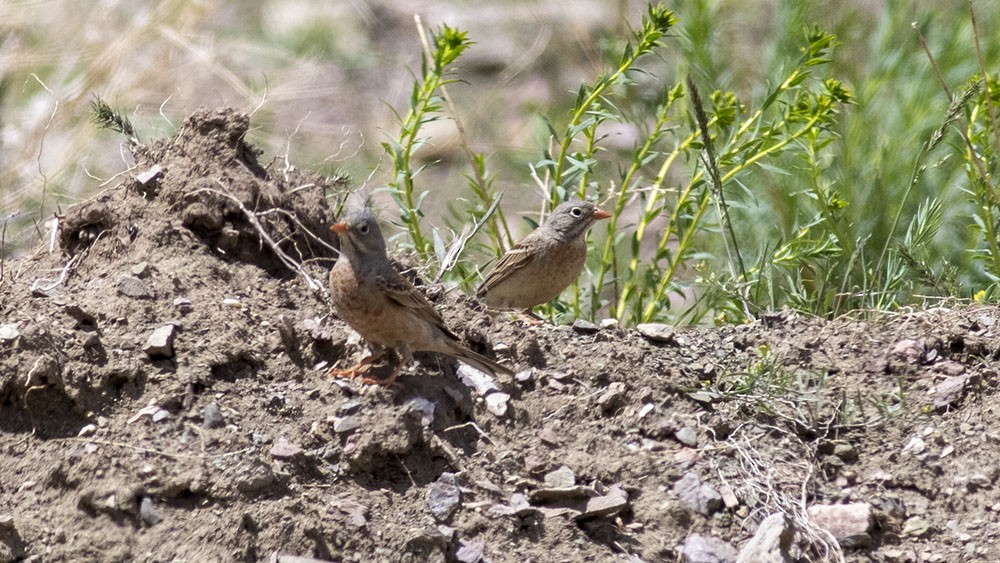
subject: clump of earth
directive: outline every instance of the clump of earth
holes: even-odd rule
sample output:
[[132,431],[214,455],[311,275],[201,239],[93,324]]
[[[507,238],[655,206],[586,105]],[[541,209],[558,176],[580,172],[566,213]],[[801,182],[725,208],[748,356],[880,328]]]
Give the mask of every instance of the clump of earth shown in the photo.
[[993,306],[938,308],[868,320],[849,318],[827,321],[782,311],[745,326],[674,328],[657,324],[623,330],[613,323],[537,324],[487,311],[470,296],[424,287],[465,344],[517,368],[515,377],[490,377],[441,357],[424,355],[390,388],[326,376],[328,368],[351,366],[364,353],[364,345],[330,310],[321,284],[337,255],[330,202],[347,189],[340,180],[259,161],[260,152],[245,141],[249,117],[223,108],[193,114],[173,138],[134,148],[135,165],[119,184],[65,211],[54,239],[25,258],[4,264],[0,307],[0,561],[632,561],[1000,561],[1000,512],[997,385],[999,314]]

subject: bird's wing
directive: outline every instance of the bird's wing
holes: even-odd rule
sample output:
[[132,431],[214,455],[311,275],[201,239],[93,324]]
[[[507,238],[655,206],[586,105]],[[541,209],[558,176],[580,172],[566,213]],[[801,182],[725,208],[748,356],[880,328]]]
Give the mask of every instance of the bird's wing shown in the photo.
[[379,276],[376,281],[389,300],[396,304],[405,308],[418,317],[436,325],[444,331],[449,332],[444,323],[443,319],[428,299],[408,281],[397,274],[393,276]]
[[524,243],[528,242],[527,239],[516,244],[502,256],[491,272],[485,279],[477,291],[477,295],[481,297],[515,273],[528,264],[537,259],[538,253],[531,250],[531,246]]

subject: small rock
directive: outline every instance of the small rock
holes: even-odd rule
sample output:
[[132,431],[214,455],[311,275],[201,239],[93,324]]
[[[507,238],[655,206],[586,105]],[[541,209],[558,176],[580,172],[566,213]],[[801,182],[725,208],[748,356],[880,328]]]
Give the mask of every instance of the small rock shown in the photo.
[[17,324],[5,324],[0,326],[0,341],[10,341],[16,339],[20,334]]
[[918,341],[910,339],[903,339],[894,344],[890,350],[891,355],[903,360],[908,363],[915,364],[919,362],[923,356],[925,349],[924,341]]
[[123,275],[118,278],[116,285],[116,289],[120,294],[137,299],[151,299],[155,298],[155,292],[151,284],[137,277],[130,275]]
[[534,504],[571,504],[597,496],[599,495],[594,488],[586,486],[576,485],[578,486],[551,488],[542,488],[534,490],[529,493],[529,501]]
[[501,392],[493,392],[486,396],[486,404],[487,410],[496,416],[501,417],[507,413],[508,407],[508,402],[510,398],[509,394]]
[[970,374],[966,374],[947,378],[933,387],[929,392],[932,398],[933,406],[938,409],[947,407],[957,402],[963,398],[967,387],[972,377]]
[[158,423],[166,421],[171,418],[171,413],[166,410],[161,408],[152,414],[151,419],[154,423]]
[[159,359],[170,358],[174,356],[173,341],[176,328],[173,324],[166,324],[156,329],[148,338],[142,349],[150,359]]
[[183,313],[192,310],[192,301],[185,297],[178,297],[173,300],[173,305]]
[[284,437],[280,437],[272,447],[270,450],[270,455],[275,458],[284,459],[291,458],[299,454],[303,451],[301,447],[287,441]]
[[729,543],[719,539],[695,534],[691,534],[680,548],[680,560],[685,563],[736,563],[738,555],[736,549]]
[[919,455],[923,453],[926,449],[926,444],[922,438],[916,436],[911,439],[903,449],[903,453],[908,453],[914,455]]
[[871,545],[871,537],[869,533],[873,522],[872,507],[870,503],[855,503],[851,504],[827,505],[815,505],[808,507],[807,511],[810,517],[815,524],[831,533],[843,548],[862,548]]
[[672,326],[658,323],[645,323],[636,325],[636,329],[640,335],[653,342],[662,343],[676,343],[677,339],[676,331]]
[[157,524],[163,520],[164,518],[162,514],[156,507],[151,497],[143,496],[140,505],[140,515],[143,521],[148,525],[152,526]]
[[625,383],[618,381],[610,383],[610,384],[605,392],[597,398],[597,405],[605,412],[611,411],[618,407],[625,393]]
[[97,430],[97,426],[93,424],[88,424],[83,426],[78,433],[78,437],[84,437],[89,436],[95,434]]
[[612,318],[605,318],[600,321],[600,328],[608,330],[609,329],[614,329],[618,328],[619,324],[619,320]]
[[915,516],[906,520],[903,526],[902,535],[917,538],[925,537],[931,533],[933,528],[930,522],[919,516]]
[[719,488],[719,492],[722,497],[725,508],[732,509],[739,505],[739,500],[732,487],[725,485]]
[[628,494],[619,485],[613,485],[605,495],[600,496],[589,499],[583,512],[575,518],[578,520],[600,517],[610,516],[616,514],[628,506]]
[[218,405],[214,403],[209,403],[204,406],[202,413],[203,417],[203,427],[210,429],[221,428],[225,426],[225,419]]
[[356,528],[363,528],[367,523],[368,508],[347,496],[337,496],[330,503],[343,513],[350,517],[350,524]]
[[13,515],[9,514],[0,514],[0,530],[11,530],[15,528]]
[[561,443],[561,438],[557,430],[549,426],[546,426],[539,432],[538,436],[543,443],[552,446],[559,446]]
[[689,447],[697,447],[698,441],[697,433],[693,428],[686,426],[674,432],[675,439],[682,444]]
[[569,468],[565,466],[562,466],[557,469],[548,473],[544,477],[544,481],[547,486],[553,488],[567,488],[575,486],[576,484],[574,472]]
[[159,164],[155,164],[142,172],[136,175],[136,181],[142,185],[147,186],[152,182],[162,176],[163,172],[163,167]]
[[461,498],[460,490],[457,478],[454,473],[444,472],[436,481],[430,485],[427,498],[427,503],[432,515],[436,520],[441,521],[447,520],[453,514],[460,504]]
[[425,428],[429,427],[433,422],[435,417],[436,404],[430,400],[423,397],[415,397],[408,400],[405,404],[406,407],[420,413],[420,417],[421,425]]
[[723,504],[721,495],[709,485],[702,482],[697,474],[693,472],[688,472],[673,485],[673,493],[686,503],[690,509],[705,516],[710,515],[722,508]]
[[784,513],[775,513],[764,519],[760,524],[755,534],[740,551],[737,563],[791,563],[793,559],[789,551],[794,537],[795,529],[790,519]]
[[455,555],[456,559],[461,563],[478,563],[484,560],[485,549],[486,547],[485,541],[479,540],[460,540],[458,548]]
[[132,266],[130,272],[135,276],[141,279],[146,277],[149,273],[149,265],[147,261],[142,261]]
[[510,501],[507,505],[497,504],[491,507],[487,512],[490,517],[512,516],[522,517],[538,513],[539,509],[530,505],[526,496],[521,493],[514,493],[511,497]]
[[475,390],[479,395],[484,396],[488,395],[491,391],[498,391],[499,389],[494,381],[489,375],[463,363],[460,363],[457,374],[462,382],[468,387]]
[[529,474],[536,474],[542,472],[548,467],[548,463],[541,457],[533,454],[527,454],[524,459],[524,466]]
[[523,370],[515,373],[515,380],[520,383],[527,383],[533,379],[533,370]]
[[360,410],[362,403],[358,401],[354,400],[350,400],[343,403],[337,408],[337,412],[342,415],[354,414]]
[[236,309],[242,308],[242,304],[239,299],[233,298],[224,298],[222,302],[223,306]]
[[333,421],[333,428],[335,433],[346,433],[351,432],[361,427],[361,420],[355,416],[345,416],[343,417],[335,417]]
[[853,445],[845,442],[841,442],[834,445],[833,455],[847,463],[852,463],[858,460],[858,454]]
[[583,319],[576,319],[570,327],[576,332],[582,334],[593,334],[600,331],[600,327],[595,324]]

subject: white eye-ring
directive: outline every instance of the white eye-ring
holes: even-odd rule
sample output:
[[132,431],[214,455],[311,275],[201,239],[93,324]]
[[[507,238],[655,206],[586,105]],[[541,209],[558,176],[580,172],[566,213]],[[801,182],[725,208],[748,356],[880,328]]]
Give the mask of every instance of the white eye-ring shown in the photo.
[[367,234],[369,231],[369,226],[366,224],[362,224],[358,229],[361,234]]
[[583,212],[581,208],[579,207],[573,207],[570,212],[573,217],[578,218],[582,216]]

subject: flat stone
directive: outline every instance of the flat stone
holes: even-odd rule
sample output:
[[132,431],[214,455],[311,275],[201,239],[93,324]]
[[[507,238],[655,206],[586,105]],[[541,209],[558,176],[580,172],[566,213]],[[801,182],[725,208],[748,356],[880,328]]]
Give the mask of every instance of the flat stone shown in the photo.
[[691,427],[685,426],[674,433],[675,439],[682,444],[689,447],[697,447],[698,441],[697,432]]
[[700,514],[708,516],[721,509],[724,504],[721,495],[711,486],[702,482],[697,474],[693,472],[688,472],[674,484],[673,489],[674,494],[687,504],[690,509]]
[[121,275],[116,282],[116,290],[121,294],[130,297],[140,299],[151,299],[155,298],[155,291],[150,283],[137,277],[130,275]]
[[499,389],[495,382],[489,375],[463,363],[457,369],[457,374],[462,382],[468,387],[474,389],[480,396],[485,396],[494,391],[498,391]]
[[729,543],[719,539],[698,534],[691,534],[680,547],[680,560],[685,563],[736,563],[738,554],[735,548]]
[[221,428],[225,426],[225,419],[218,405],[214,403],[209,403],[204,406],[202,413],[203,417],[203,426],[210,429]]
[[861,548],[869,546],[871,542],[870,530],[873,522],[872,507],[869,503],[854,503],[850,504],[826,505],[815,505],[808,507],[807,511],[809,516],[815,524],[829,532],[843,548]]
[[582,334],[593,334],[600,331],[600,326],[583,319],[576,319],[570,327],[576,332]]
[[590,518],[610,516],[619,512],[628,506],[628,496],[627,492],[617,485],[611,487],[605,495],[594,497],[588,500],[584,511],[575,518],[579,520]]
[[303,450],[300,446],[293,444],[283,437],[280,437],[272,447],[270,450],[270,455],[275,458],[284,459],[291,458],[301,453]]
[[574,472],[569,468],[565,466],[562,466],[557,469],[550,472],[544,476],[544,481],[547,487],[554,488],[567,488],[575,486],[576,484]]
[[507,413],[508,409],[508,402],[510,398],[509,394],[501,392],[493,392],[485,397],[487,410],[496,416],[501,417]]
[[140,515],[143,521],[148,525],[152,526],[161,522],[164,518],[162,514],[156,506],[152,498],[143,495],[140,505]]
[[148,338],[142,349],[151,359],[159,359],[170,358],[174,356],[173,341],[176,328],[173,324],[166,324],[156,329]]
[[455,473],[445,472],[434,482],[430,485],[427,498],[427,503],[431,513],[437,521],[442,521],[447,520],[459,507],[461,500],[461,494],[457,478]]
[[17,324],[5,324],[0,326],[0,341],[10,341],[16,339],[20,334]]
[[461,563],[479,563],[484,561],[486,543],[481,540],[460,540],[458,549],[455,554],[455,559]]
[[619,320],[612,318],[605,318],[600,321],[600,329],[614,329],[618,328],[619,324]]
[[529,501],[534,504],[567,503],[571,503],[597,496],[599,495],[592,487],[576,485],[576,486],[559,488],[542,488],[529,492]]
[[933,528],[930,522],[923,518],[918,516],[914,516],[906,520],[903,526],[902,535],[910,537],[919,538],[927,536],[932,532]]
[[335,417],[333,421],[333,428],[336,433],[346,433],[351,432],[362,426],[361,422],[359,418],[355,416],[345,416],[343,417]]
[[621,402],[624,395],[626,387],[624,382],[616,381],[609,384],[607,390],[597,398],[597,403],[604,412],[610,411],[618,407]]
[[777,513],[769,516],[760,523],[755,534],[744,546],[740,552],[736,563],[791,563],[793,559],[789,551],[794,538],[795,530],[792,521],[783,513]]
[[653,342],[660,343],[677,343],[677,337],[676,331],[672,326],[659,323],[644,323],[636,325],[636,329],[640,335]]
[[136,181],[137,181],[144,186],[150,185],[149,184],[163,175],[163,167],[159,164],[155,164],[142,172],[136,175]]
[[853,445],[845,442],[841,442],[834,445],[833,455],[847,463],[852,463],[858,460],[858,454]]
[[947,407],[957,402],[964,397],[966,389],[972,377],[970,374],[964,374],[947,378],[936,385],[929,391],[934,407],[939,409]]
[[130,270],[133,275],[141,279],[147,277],[149,273],[149,265],[147,261],[142,261],[132,266]]

